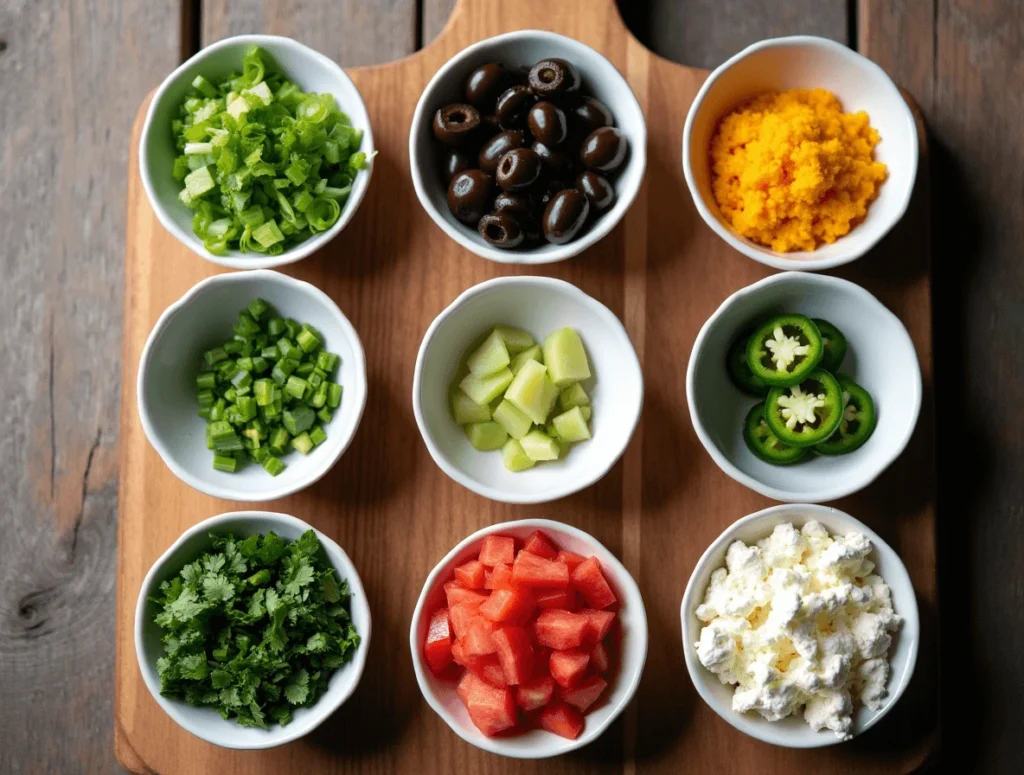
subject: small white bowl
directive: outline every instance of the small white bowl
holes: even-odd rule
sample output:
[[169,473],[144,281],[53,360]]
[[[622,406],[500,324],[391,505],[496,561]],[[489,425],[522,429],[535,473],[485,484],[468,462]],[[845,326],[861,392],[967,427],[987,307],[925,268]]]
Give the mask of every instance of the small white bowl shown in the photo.
[[[682,154],[684,174],[694,202],[704,221],[732,247],[752,259],[777,269],[821,271],[851,262],[866,253],[901,219],[910,202],[918,165],[918,137],[916,123],[910,109],[896,85],[876,63],[834,41],[811,36],[796,36],[764,40],[748,47],[719,66],[705,82],[691,105],[684,127]],[[712,192],[709,158],[710,142],[720,119],[739,103],[764,92],[783,91],[794,88],[823,88],[837,95],[845,112],[866,111],[881,137],[873,156],[888,167],[888,175],[864,220],[835,242],[812,251],[777,252],[739,236],[722,217]]]
[[[587,487],[602,478],[626,450],[642,411],[644,384],[639,362],[624,326],[608,308],[570,283],[550,278],[524,276],[499,278],[481,283],[462,293],[431,323],[420,346],[415,366],[412,399],[417,425],[434,462],[452,479],[486,498],[509,503],[541,503],[564,497]],[[592,403],[592,439],[575,445],[563,460],[542,463],[516,474],[505,469],[500,452],[480,452],[471,445],[463,429],[454,423],[450,409],[450,390],[461,360],[472,343],[499,324],[525,329],[540,343],[547,334],[563,326],[576,329],[584,342],[593,376],[583,383]]]
[[[474,533],[455,546],[429,574],[415,606],[409,635],[413,666],[419,687],[426,701],[454,732],[467,742],[489,752],[513,758],[538,759],[560,755],[584,746],[598,738],[626,707],[638,688],[648,651],[648,627],[644,603],[636,582],[617,558],[592,536],[570,525],[546,519],[527,519],[489,526]],[[536,530],[542,530],[562,549],[587,556],[597,556],[604,569],[609,583],[621,603],[618,614],[622,635],[618,670],[596,709],[586,714],[584,730],[575,741],[541,730],[534,730],[507,737],[487,737],[476,728],[456,692],[457,683],[436,678],[424,660],[423,649],[431,612],[445,603],[443,584],[451,578],[456,566],[476,557],[485,536],[499,534],[524,539]]]
[[192,230],[193,211],[178,199],[182,184],[173,179],[171,171],[176,156],[170,126],[184,97],[190,92],[192,80],[200,74],[212,82],[242,68],[242,57],[251,46],[259,46],[271,56],[284,75],[305,91],[333,95],[340,110],[349,116],[353,126],[365,131],[360,149],[372,158],[374,141],[369,116],[358,89],[341,67],[329,58],[290,38],[270,35],[241,35],[221,40],[202,49],[174,70],[157,89],[148,109],[140,141],[140,171],[144,187],[153,210],[164,227],[180,241],[204,259],[225,267],[240,269],[270,268],[295,262],[311,254],[331,240],[349,223],[358,208],[369,185],[373,164],[371,159],[355,179],[338,221],[328,230],[293,246],[276,256],[230,250],[223,255],[211,254]]
[[177,575],[183,566],[211,547],[208,533],[230,533],[240,537],[271,531],[292,542],[312,527],[296,517],[279,513],[259,511],[240,511],[217,515],[200,522],[181,535],[153,565],[143,581],[136,608],[134,637],[137,660],[145,683],[154,699],[177,724],[198,738],[224,748],[250,750],[272,748],[295,740],[307,734],[321,724],[353,694],[362,676],[371,641],[371,617],[368,602],[359,576],[350,558],[332,539],[316,531],[324,553],[341,580],[347,580],[350,593],[350,614],[361,641],[351,660],[331,675],[326,693],[311,707],[296,709],[292,721],[286,726],[274,724],[267,729],[243,727],[233,720],[224,720],[214,709],[191,706],[184,702],[163,697],[160,692],[161,681],[156,669],[156,661],[163,653],[160,628],[153,621],[157,608],[148,598],[158,592],[159,584]]
[[[767,497],[787,502],[825,502],[855,493],[874,481],[903,451],[911,437],[919,415],[922,395],[921,373],[914,345],[901,321],[868,291],[849,281],[825,275],[787,272],[773,275],[740,290],[727,298],[701,328],[693,345],[686,375],[686,390],[691,421],[700,440],[717,465],[733,479]],[[877,413],[877,427],[863,447],[851,453],[835,457],[812,455],[790,466],[776,466],[760,460],[749,451],[741,435],[745,416],[758,399],[742,392],[732,384],[726,368],[726,354],[733,340],[765,317],[786,312],[795,312],[834,323],[847,337],[849,348],[840,370],[871,393]]]
[[[504,34],[475,43],[452,57],[428,83],[414,111],[409,138],[410,167],[414,186],[421,204],[437,225],[451,238],[478,256],[500,263],[541,264],[564,260],[580,253],[607,235],[620,221],[638,194],[646,166],[647,129],[643,112],[627,81],[613,64],[596,50],[574,39],[548,31],[523,30]],[[464,101],[463,84],[469,73],[482,64],[498,61],[507,66],[529,67],[547,57],[565,58],[576,66],[582,76],[585,92],[605,104],[613,113],[616,125],[629,141],[629,155],[625,164],[612,179],[616,193],[616,203],[590,225],[575,239],[563,245],[544,243],[536,247],[519,250],[502,250],[489,245],[476,230],[456,220],[447,207],[447,186],[441,177],[440,148],[432,133],[431,124],[435,112],[446,104]]]
[[[138,411],[147,439],[176,476],[194,488],[211,496],[238,501],[269,501],[301,490],[323,477],[339,459],[354,436],[365,406],[367,389],[365,359],[360,339],[351,323],[327,295],[310,284],[268,269],[218,275],[201,281],[162,313],[149,335],[140,359],[137,387]],[[239,312],[256,296],[265,300],[280,314],[311,325],[323,335],[325,348],[340,355],[340,364],[334,378],[343,388],[341,404],[325,427],[328,439],[306,456],[294,451],[283,458],[287,468],[275,478],[253,462],[231,474],[212,469],[212,452],[206,448],[205,421],[197,415],[195,378],[206,350],[230,339]]]
[[884,540],[862,522],[839,510],[818,505],[796,504],[775,506],[746,516],[733,523],[711,544],[698,561],[686,587],[681,607],[682,641],[687,668],[696,690],[713,710],[733,727],[763,742],[791,748],[816,748],[835,744],[843,741],[830,730],[814,731],[798,714],[776,722],[768,721],[754,711],[742,714],[731,710],[735,686],[723,684],[718,677],[700,663],[694,644],[699,641],[702,624],[695,615],[696,607],[702,603],[712,572],[725,565],[725,556],[729,545],[738,540],[749,545],[770,535],[776,525],[790,522],[799,528],[808,521],[817,520],[833,535],[859,531],[869,538],[874,548],[870,558],[876,565],[875,571],[890,587],[894,611],[904,619],[900,630],[895,634],[888,655],[890,671],[887,696],[881,709],[874,711],[858,704],[854,714],[853,735],[859,735],[878,723],[896,703],[910,682],[917,658],[920,636],[919,614],[914,589],[907,570],[897,554]]

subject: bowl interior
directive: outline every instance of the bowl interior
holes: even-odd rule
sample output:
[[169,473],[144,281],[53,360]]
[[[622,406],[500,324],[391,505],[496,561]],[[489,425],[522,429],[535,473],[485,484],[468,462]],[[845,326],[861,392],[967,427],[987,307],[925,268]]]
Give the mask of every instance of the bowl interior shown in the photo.
[[[914,346],[901,322],[871,295],[855,284],[829,277],[793,273],[747,288],[725,303],[692,353],[692,411],[715,451],[747,480],[740,480],[770,497],[793,501],[828,501],[858,489],[873,480],[902,450],[916,423],[921,399],[920,371]],[[733,386],[726,368],[726,353],[734,339],[753,328],[761,319],[786,312],[796,312],[830,321],[846,335],[849,348],[840,370],[869,391],[875,403],[878,422],[875,432],[859,451],[836,457],[812,455],[790,466],[773,466],[753,456],[742,438],[743,419],[758,400]]]
[[733,711],[731,705],[735,687],[722,683],[717,676],[702,666],[694,650],[703,624],[695,615],[696,607],[702,602],[713,570],[725,566],[726,549],[737,539],[749,545],[770,535],[776,525],[790,522],[798,528],[810,520],[818,520],[833,535],[858,531],[866,534],[874,546],[870,560],[876,563],[876,571],[891,588],[894,611],[904,619],[901,629],[893,635],[893,643],[888,653],[890,672],[887,697],[881,709],[873,711],[858,703],[854,715],[854,734],[860,734],[879,720],[896,702],[912,676],[919,643],[919,617],[915,594],[908,573],[896,553],[876,534],[859,521],[841,511],[822,506],[800,504],[792,506],[776,506],[739,521],[712,544],[699,562],[688,585],[681,613],[684,651],[688,669],[698,690],[715,711],[735,727],[751,735],[775,744],[791,747],[814,747],[830,745],[841,741],[832,731],[814,731],[799,714],[771,723],[755,712],[741,714]]
[[[154,208],[172,231],[200,254],[207,254],[202,242],[192,231],[193,212],[178,199],[182,185],[172,178],[172,167],[176,156],[170,122],[177,117],[178,107],[191,90],[191,82],[200,74],[213,82],[240,70],[243,56],[252,45],[258,45],[266,51],[282,73],[306,92],[333,94],[341,111],[348,115],[355,127],[362,128],[365,133],[361,149],[368,154],[374,149],[369,117],[357,89],[334,62],[290,39],[273,36],[243,36],[221,42],[201,51],[182,66],[155,98],[142,152],[143,174],[148,177]],[[302,248],[304,255],[336,234],[355,210],[369,182],[369,168],[355,177],[351,192],[338,221],[331,229],[306,241],[275,257],[229,251],[222,257],[241,259],[244,263],[238,265],[252,268],[285,263],[288,255]]]
[[[418,682],[424,695],[449,726],[468,742],[490,751],[520,758],[536,758],[556,755],[583,745],[596,738],[619,713],[634,693],[645,663],[647,650],[647,621],[642,599],[634,581],[618,560],[602,545],[589,535],[567,525],[547,520],[523,520],[484,529],[466,539],[438,564],[429,576],[414,614],[412,633],[412,651]],[[586,715],[586,725],[580,737],[574,741],[559,737],[542,730],[533,730],[510,737],[486,738],[472,723],[464,705],[456,693],[457,681],[436,677],[423,660],[422,651],[431,612],[445,603],[443,584],[452,578],[455,567],[477,556],[485,535],[498,534],[524,539],[537,529],[543,530],[560,548],[587,556],[596,556],[601,562],[610,585],[621,603],[618,613],[622,634],[617,669],[598,705]]]
[[[478,255],[501,262],[544,263],[575,255],[609,231],[627,210],[640,185],[646,163],[646,126],[641,109],[629,85],[611,62],[590,47],[574,39],[548,32],[530,30],[506,34],[477,43],[457,55],[442,68],[426,88],[417,107],[412,123],[411,162],[421,202],[433,219],[455,239]],[[441,150],[431,131],[431,121],[436,110],[449,103],[464,101],[463,84],[469,73],[482,64],[497,61],[509,66],[529,67],[547,57],[565,58],[576,65],[582,77],[584,91],[602,102],[612,111],[617,126],[629,140],[630,152],[625,165],[612,180],[616,190],[616,203],[575,240],[564,245],[545,243],[527,250],[507,251],[491,247],[475,229],[459,222],[451,215],[446,202],[447,186],[441,175]]]
[[175,721],[189,732],[216,745],[232,748],[263,748],[281,744],[304,735],[316,726],[351,694],[360,679],[369,646],[371,623],[369,607],[359,578],[350,560],[334,541],[318,533],[326,558],[343,580],[348,579],[351,594],[350,607],[353,623],[363,639],[350,662],[338,669],[329,680],[327,691],[313,707],[296,709],[291,723],[284,727],[275,724],[266,729],[244,727],[223,718],[213,709],[196,707],[160,696],[160,679],[155,666],[163,651],[159,628],[153,621],[158,607],[147,599],[158,591],[159,584],[176,576],[184,565],[211,546],[208,533],[231,533],[240,537],[271,531],[288,540],[296,539],[310,527],[296,518],[270,512],[253,511],[228,514],[208,520],[210,527],[192,533],[154,566],[141,588],[136,626],[136,646],[142,675],[154,698]]
[[[911,195],[917,164],[917,129],[911,113],[899,90],[876,64],[839,44],[813,38],[794,38],[771,42],[744,54],[721,72],[708,89],[693,119],[687,152],[697,190],[704,204],[722,227],[751,251],[767,257],[823,263],[848,255],[859,256],[885,233],[901,216]],[[821,246],[813,252],[778,253],[738,236],[722,217],[712,192],[708,149],[718,122],[726,113],[741,102],[765,92],[786,90],[794,88],[824,88],[838,97],[845,112],[865,111],[882,138],[875,148],[875,158],[888,166],[888,177],[870,206],[865,220],[833,244]]]
[[[223,275],[194,289],[152,334],[140,372],[140,409],[148,423],[147,434],[168,465],[190,485],[211,495],[237,500],[267,500],[291,492],[317,479],[333,465],[355,433],[367,395],[363,350],[354,329],[329,298],[311,286],[268,271]],[[280,314],[311,325],[321,333],[326,348],[342,359],[334,378],[343,388],[341,404],[325,427],[328,439],[307,456],[292,452],[285,457],[286,469],[274,478],[253,462],[231,474],[212,469],[212,452],[206,448],[205,433],[206,421],[197,414],[195,378],[203,362],[203,352],[230,339],[239,312],[256,296],[265,300]]]
[[[535,502],[563,497],[599,479],[625,450],[639,417],[643,394],[642,374],[633,348],[622,325],[608,309],[568,283],[537,278],[512,278],[469,291],[444,312],[422,350],[417,399],[421,416],[421,430],[436,461],[460,483],[489,498],[512,502]],[[517,474],[505,470],[500,452],[481,452],[475,449],[451,416],[450,393],[464,355],[480,339],[501,323],[528,330],[538,342],[557,328],[572,327],[581,335],[590,362],[592,377],[583,383],[592,404],[591,440],[574,445],[563,460],[542,463]]]

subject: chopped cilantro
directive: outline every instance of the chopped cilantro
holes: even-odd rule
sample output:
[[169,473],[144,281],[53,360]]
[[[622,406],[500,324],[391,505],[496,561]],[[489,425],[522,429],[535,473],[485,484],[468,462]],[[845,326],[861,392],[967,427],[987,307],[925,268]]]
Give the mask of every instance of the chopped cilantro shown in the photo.
[[348,585],[322,557],[316,533],[310,529],[294,542],[288,542],[273,533],[238,540],[232,535],[211,535],[212,549],[183,567],[178,576],[161,584],[159,595],[150,598],[160,609],[153,619],[163,632],[164,654],[156,661],[163,695],[194,705],[212,707],[224,717],[245,726],[267,727],[269,723],[288,724],[294,708],[313,705],[326,690],[331,673],[351,659],[361,640],[350,618]]

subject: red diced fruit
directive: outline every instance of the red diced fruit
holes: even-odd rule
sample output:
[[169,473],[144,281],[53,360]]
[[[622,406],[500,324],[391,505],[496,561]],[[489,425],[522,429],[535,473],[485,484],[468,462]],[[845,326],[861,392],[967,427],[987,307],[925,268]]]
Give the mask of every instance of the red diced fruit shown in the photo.
[[586,559],[584,556],[563,550],[559,550],[557,554],[557,560],[568,566],[570,573]]
[[577,739],[584,725],[584,720],[582,714],[574,708],[565,704],[559,703],[546,706],[539,714],[539,722],[542,728],[557,735],[570,739]]
[[468,669],[483,680],[492,685],[501,687],[506,685],[504,672],[497,657],[494,654],[476,658],[470,661]]
[[588,619],[588,627],[586,635],[586,639],[590,642],[595,643],[603,640],[609,631],[616,617],[614,612],[591,609],[584,609],[578,613]]
[[572,573],[572,584],[583,596],[589,607],[596,609],[603,609],[615,603],[617,599],[604,576],[599,560],[595,557],[590,557],[578,566]]
[[549,675],[545,675],[520,684],[516,692],[516,703],[526,712],[532,712],[549,703],[553,695],[555,684],[554,679]]
[[493,633],[492,638],[497,650],[497,657],[503,671],[505,683],[511,685],[522,684],[532,677],[534,653],[529,636],[524,628],[516,626],[502,627]]
[[552,608],[566,610],[575,610],[577,606],[576,592],[571,589],[545,589],[539,588],[534,591],[534,600],[538,608]]
[[455,581],[445,582],[444,586],[447,602],[449,608],[463,602],[475,600],[481,603],[486,599],[486,595],[472,590],[467,589]]
[[478,600],[470,600],[456,605],[448,609],[448,614],[455,637],[459,639],[464,638],[470,623],[473,619],[479,616],[479,611],[482,601]]
[[533,533],[526,539],[523,551],[539,556],[545,559],[554,560],[558,555],[558,551],[547,536],[542,532],[538,530]]
[[466,654],[471,657],[495,653],[496,648],[491,637],[496,627],[494,623],[481,616],[477,616],[470,621],[465,635],[461,640]]
[[580,681],[575,687],[560,691],[560,697],[563,702],[576,708],[584,714],[598,699],[607,686],[607,682],[599,676],[593,675]]
[[604,673],[608,671],[610,667],[610,656],[607,647],[602,643],[598,643],[591,652],[590,663],[592,668],[599,673]]
[[512,564],[515,554],[514,538],[492,534],[484,539],[478,560],[485,566],[494,567],[503,563]]
[[493,591],[487,601],[482,604],[479,609],[481,615],[495,622],[525,623],[535,607],[533,597],[527,589],[518,589],[512,590],[498,589]]
[[485,571],[485,588],[489,590],[502,589],[512,589],[512,566],[509,564],[499,564],[492,570]]
[[583,641],[589,625],[589,620],[582,615],[558,609],[547,609],[542,611],[534,623],[534,634],[537,644],[556,649],[563,650],[579,647]]
[[480,562],[475,560],[466,563],[456,568],[454,572],[456,581],[462,586],[468,589],[481,589],[484,585],[484,578],[485,566]]
[[436,674],[442,672],[452,661],[451,629],[449,624],[448,609],[442,608],[436,611],[431,618],[424,649],[425,657],[430,668]]
[[515,583],[527,586],[563,588],[569,585],[569,572],[566,565],[552,560],[547,560],[527,552],[520,552],[515,559],[512,571],[512,578]]
[[517,717],[516,705],[511,691],[507,688],[499,688],[489,684],[472,673],[466,673],[461,680],[457,692],[462,699],[475,726],[486,736],[493,736],[515,725]]
[[591,657],[588,652],[575,649],[552,652],[549,661],[550,672],[555,681],[564,688],[570,687],[579,682],[586,672]]

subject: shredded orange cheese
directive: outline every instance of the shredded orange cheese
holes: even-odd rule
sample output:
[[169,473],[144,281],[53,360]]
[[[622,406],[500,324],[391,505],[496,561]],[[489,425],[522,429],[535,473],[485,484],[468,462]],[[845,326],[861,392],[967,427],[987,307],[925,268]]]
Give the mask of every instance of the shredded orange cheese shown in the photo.
[[798,89],[762,95],[734,109],[722,119],[710,145],[714,196],[723,215],[739,234],[779,252],[811,251],[848,233],[865,215],[887,174],[885,165],[873,160],[873,150],[880,138],[865,112],[845,114],[836,95],[822,89]]

